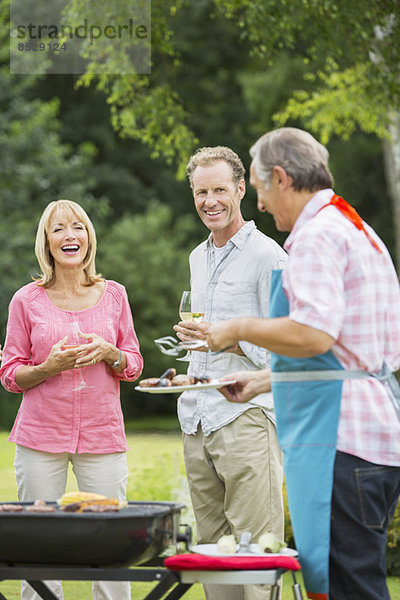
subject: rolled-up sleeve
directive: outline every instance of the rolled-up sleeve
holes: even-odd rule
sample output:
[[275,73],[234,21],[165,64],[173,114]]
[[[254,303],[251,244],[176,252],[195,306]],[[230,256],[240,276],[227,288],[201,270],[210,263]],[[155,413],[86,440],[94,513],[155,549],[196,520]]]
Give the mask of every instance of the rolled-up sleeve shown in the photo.
[[118,336],[117,345],[118,349],[125,353],[127,361],[127,366],[122,372],[113,372],[115,377],[127,381],[135,381],[140,375],[143,368],[143,359],[140,352],[138,339],[135,332],[132,314],[129,303],[127,294],[124,287],[121,297],[121,307],[118,326]]
[[33,364],[31,358],[30,325],[24,309],[24,303],[17,292],[12,299],[9,306],[9,314],[6,338],[4,346],[2,364],[0,371],[0,377],[3,387],[8,391],[15,393],[20,393],[25,390],[18,386],[15,379],[18,369],[22,366]]

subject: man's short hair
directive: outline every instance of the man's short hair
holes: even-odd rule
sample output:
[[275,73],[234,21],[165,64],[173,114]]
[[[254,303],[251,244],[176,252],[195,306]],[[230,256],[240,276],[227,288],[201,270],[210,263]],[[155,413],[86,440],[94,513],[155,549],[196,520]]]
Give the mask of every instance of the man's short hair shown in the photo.
[[297,191],[306,190],[312,192],[327,188],[332,188],[334,181],[328,166],[329,151],[310,134],[303,130],[289,127],[273,130],[265,134],[251,147],[250,152],[257,175],[268,190],[271,174],[274,166],[281,166],[292,179],[292,188]]
[[191,187],[193,188],[193,173],[196,168],[200,166],[205,167],[212,166],[218,162],[223,161],[227,162],[232,167],[233,180],[237,187],[239,183],[244,177],[245,173],[244,166],[239,156],[230,148],[223,146],[216,146],[214,147],[203,147],[198,149],[192,157],[191,157],[187,166],[186,173],[189,179]]

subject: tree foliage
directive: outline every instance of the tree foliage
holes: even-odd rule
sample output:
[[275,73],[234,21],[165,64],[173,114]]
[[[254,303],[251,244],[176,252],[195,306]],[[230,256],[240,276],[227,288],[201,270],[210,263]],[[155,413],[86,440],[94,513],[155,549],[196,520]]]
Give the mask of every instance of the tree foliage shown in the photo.
[[[53,199],[66,196],[83,204],[94,222],[98,236],[98,270],[126,286],[145,363],[144,375],[152,377],[172,365],[183,371],[185,366],[161,354],[152,340],[157,337],[173,334],[181,291],[189,284],[188,254],[208,233],[196,215],[189,186],[175,177],[177,169],[181,177],[191,151],[198,145],[227,145],[235,149],[249,167],[248,148],[259,135],[278,124],[304,125],[328,140],[336,191],[352,203],[392,249],[395,235],[390,204],[383,174],[382,150],[376,136],[385,135],[389,112],[399,104],[399,65],[398,2],[392,0],[345,2],[327,0],[152,0],[152,75],[96,74],[94,67],[105,58],[89,52],[89,67],[81,79],[71,75],[35,77],[11,75],[8,71],[8,1],[0,0],[0,139],[2,144],[0,220],[1,263],[0,322],[3,343],[8,304],[13,293],[38,270],[33,250],[37,220],[44,206]],[[125,415],[132,417],[144,413],[175,413],[175,396],[149,396],[135,392],[133,384],[121,384]],[[250,188],[241,204],[245,219],[255,218],[260,229],[282,243],[284,239],[268,216],[257,214],[255,194]],[[102,3],[74,0],[68,4],[72,23],[83,6],[87,17],[127,7],[128,0],[106,0]],[[8,429],[16,410],[18,396],[0,392],[0,424]],[[117,71],[128,57],[123,46],[107,54],[108,65]],[[392,556],[398,556],[398,538],[390,537]],[[340,138],[351,135],[351,143]]]
[[330,63],[325,66],[326,71],[321,71],[316,74],[307,74],[306,79],[313,84],[312,90],[295,90],[284,109],[274,115],[273,120],[278,125],[283,125],[288,121],[292,120],[296,121],[301,120],[315,134],[319,135],[322,143],[327,144],[331,138],[336,135],[347,141],[359,129],[369,133],[374,133],[381,138],[389,138],[388,125],[389,113],[387,109],[387,104],[382,94],[378,98],[376,91],[366,89],[364,82],[369,79],[368,65],[360,64],[341,71],[336,63]]
[[[293,1],[267,0],[215,0],[217,5],[227,18],[236,20],[241,31],[241,37],[250,41],[254,55],[265,57],[270,64],[279,57],[280,51],[285,48],[303,56],[305,85],[299,86],[284,109],[275,115],[274,121],[276,125],[282,125],[291,120],[298,121],[320,136],[324,144],[335,134],[347,140],[357,128],[382,138],[388,136],[388,127],[391,116],[388,107],[397,110],[400,106],[400,6],[397,0],[348,2],[337,2],[333,0],[299,0]],[[312,82],[312,87],[306,84]]]
[[[179,319],[178,308],[182,290],[188,289],[189,284],[188,255],[195,245],[193,240],[198,232],[198,218],[187,214],[176,219],[171,208],[154,199],[150,203],[145,213],[137,215],[127,215],[117,221],[103,237],[99,249],[99,266],[104,276],[123,282],[127,289],[132,308],[136,330],[144,360],[144,376],[152,377],[160,375],[167,368],[175,365],[175,358],[162,355],[153,342],[155,338],[174,335],[172,327]],[[171,412],[174,408],[167,404],[164,397],[153,398],[144,404],[143,394],[132,395],[130,384],[123,387],[125,414],[130,415],[140,412]]]
[[44,207],[50,202],[59,198],[78,199],[95,215],[104,215],[107,211],[107,201],[99,199],[95,202],[90,192],[90,182],[85,175],[92,156],[92,146],[83,144],[77,152],[73,151],[60,141],[58,134],[57,101],[43,102],[39,100],[30,100],[26,97],[30,84],[29,79],[21,79],[17,76],[11,77],[3,68],[0,72],[0,141],[2,148],[2,160],[0,166],[0,177],[2,188],[2,194],[0,208],[1,222],[0,233],[0,246],[2,250],[2,259],[0,265],[2,284],[0,295],[2,299],[1,328],[3,332],[6,315],[4,311],[5,301],[21,285],[28,282],[37,271],[37,263],[33,252],[34,238],[39,217]]
[[[161,0],[153,0],[151,6],[153,23],[157,24],[152,29],[152,76],[137,73],[133,63],[129,45],[120,43],[116,52],[114,46],[104,49],[104,45],[86,45],[84,55],[89,62],[86,72],[80,79],[78,85],[87,86],[94,83],[97,89],[106,93],[111,109],[111,121],[114,128],[122,137],[129,137],[146,143],[151,150],[151,158],[157,158],[162,154],[168,164],[178,164],[178,177],[184,178],[184,163],[197,141],[187,124],[187,114],[181,99],[169,83],[167,72],[179,63],[171,42],[172,33],[169,23],[180,8],[181,0],[176,0],[166,3]],[[71,25],[79,26],[83,14],[87,16],[98,14],[98,6],[84,0],[72,0],[66,8],[65,15]],[[104,19],[111,18],[116,14],[128,14],[131,7],[131,0],[120,0],[102,3],[101,12]],[[120,75],[125,69],[130,75]]]
[[[181,76],[188,77],[180,18],[206,9],[214,21],[230,20],[242,45],[242,50],[261,64],[266,72],[285,50],[302,57],[305,81],[313,79],[312,89],[305,83],[276,116],[275,124],[301,118],[304,125],[328,140],[332,135],[349,136],[357,127],[381,137],[387,135],[388,113],[383,107],[398,107],[400,102],[400,79],[399,4],[397,0],[339,2],[333,0],[214,0],[213,4],[204,0],[176,0],[166,3],[161,0],[152,0],[152,76],[136,74],[133,66],[131,76],[96,75],[104,64],[104,48],[92,46],[86,56],[89,61],[86,73],[80,78],[79,85],[95,85],[107,94],[113,126],[120,134],[144,142],[151,149],[152,157],[163,156],[169,164],[175,164],[179,177],[183,178],[185,161],[197,142],[197,137],[190,124],[192,113],[182,86],[174,85]],[[66,11],[70,22],[78,24],[81,16],[91,10],[87,0],[71,0]],[[107,56],[107,69],[129,64],[129,49],[122,44],[117,51],[111,49]],[[102,3],[102,14],[128,11],[129,0]]]
[[[31,95],[36,82],[36,76],[10,75],[8,65],[8,3],[3,0],[0,4],[0,141],[2,151],[2,159],[0,163],[1,198],[0,207],[0,246],[1,250],[0,273],[2,284],[0,291],[0,331],[2,344],[4,339],[9,301],[16,290],[30,280],[39,271],[34,252],[34,242],[38,220],[45,206],[52,201],[62,197],[80,201],[96,220],[101,221],[108,214],[108,202],[103,196],[95,199],[91,191],[92,181],[88,174],[93,160],[94,148],[91,143],[81,143],[78,148],[73,148],[62,141],[59,135],[58,99],[43,101]],[[1,390],[0,414],[1,422],[7,427],[10,423],[10,416],[15,414],[15,397]]]
[[[4,149],[0,175],[2,194],[0,212],[4,226],[0,226],[3,283],[0,299],[1,326],[4,335],[8,303],[14,291],[38,270],[33,248],[37,220],[45,204],[58,197],[65,196],[84,204],[94,222],[98,236],[98,269],[107,277],[126,284],[145,361],[145,374],[151,376],[174,364],[173,360],[160,354],[153,341],[155,337],[173,334],[172,326],[178,318],[177,309],[180,293],[188,283],[188,253],[208,234],[195,213],[192,196],[187,182],[178,181],[163,157],[151,158],[154,149],[144,131],[133,138],[128,133],[122,138],[111,124],[111,117],[126,109],[136,118],[138,106],[146,107],[145,119],[157,121],[161,104],[164,116],[147,134],[171,150],[177,142],[182,155],[169,156],[183,170],[190,153],[189,146],[180,145],[176,140],[157,137],[157,127],[165,133],[163,120],[172,115],[174,129],[182,121],[200,145],[224,144],[234,148],[249,167],[248,148],[256,138],[274,125],[273,115],[282,113],[295,90],[314,91],[316,83],[306,74],[311,72],[310,62],[304,60],[306,45],[300,38],[295,48],[275,53],[271,60],[254,51],[248,37],[239,42],[240,26],[238,18],[226,18],[221,5],[211,0],[186,1],[179,3],[153,2],[153,23],[154,45],[152,75],[134,77],[135,85],[125,76],[92,76],[92,85],[75,87],[76,77],[69,75],[35,77],[10,75],[7,70],[8,44],[5,17],[0,47],[4,68],[0,74],[0,134]],[[373,134],[365,135],[356,130],[349,144],[333,136],[329,144],[337,191],[353,203],[391,246],[394,236],[389,203],[382,174],[381,148]],[[134,385],[122,384],[126,414],[137,414],[141,411],[175,411],[175,404],[159,398],[144,402],[144,395],[134,392]],[[249,188],[241,208],[246,219],[255,218],[260,229],[282,243],[286,237],[277,233],[271,218],[257,215],[255,193]],[[157,103],[152,103],[150,90],[166,90],[166,84],[176,95],[183,110],[181,115],[171,111],[161,93]],[[1,412],[8,403],[15,407],[17,398],[4,392],[0,400],[0,419],[4,426],[9,427],[10,417]],[[324,62],[320,60],[314,72],[319,82]],[[124,96],[124,90],[130,90],[131,97]]]

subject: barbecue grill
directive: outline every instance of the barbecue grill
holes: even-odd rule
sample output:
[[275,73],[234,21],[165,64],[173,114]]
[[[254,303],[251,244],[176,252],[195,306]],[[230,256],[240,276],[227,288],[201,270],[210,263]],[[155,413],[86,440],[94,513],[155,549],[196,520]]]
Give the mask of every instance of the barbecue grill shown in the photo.
[[[186,506],[170,502],[128,502],[128,506],[116,512],[78,513],[63,511],[54,503],[46,503],[56,508],[55,512],[1,512],[0,502],[0,563],[16,566],[33,565],[87,566],[86,567],[139,565],[152,559],[177,542],[180,512]],[[22,504],[26,510],[33,503],[9,503],[7,504]]]
[[[43,581],[56,579],[69,580],[154,581],[158,584],[148,597],[154,600],[161,598],[169,588],[178,582],[177,576],[164,568],[127,568],[131,565],[162,565],[162,553],[183,540],[190,546],[191,532],[189,526],[184,533],[180,533],[180,514],[186,505],[170,502],[131,502],[117,512],[89,512],[78,513],[63,511],[54,502],[45,503],[55,508],[55,512],[28,512],[33,503],[0,503],[0,580],[27,580],[43,600],[58,600]],[[25,509],[20,512],[1,512],[3,505],[22,505]],[[191,586],[182,584],[181,595]],[[0,592],[0,600],[6,599]]]
[[[241,583],[259,583],[272,585],[271,598],[278,599],[279,590],[276,584],[286,569],[273,569],[267,566],[262,570],[236,572],[232,571],[215,572],[181,571],[162,567],[164,559],[162,555],[175,544],[175,551],[182,540],[190,550],[191,531],[189,526],[182,534],[179,519],[184,505],[171,502],[128,502],[128,506],[116,512],[74,513],[60,510],[55,503],[46,503],[55,507],[55,512],[30,512],[26,510],[33,503],[21,503],[25,509],[20,512],[2,512],[0,502],[0,580],[26,580],[43,600],[58,600],[45,583],[46,580],[103,581],[143,581],[156,583],[144,600],[179,600],[193,584],[210,582],[226,584]],[[302,598],[295,582],[293,588],[295,600]],[[7,600],[4,595],[0,593],[0,600]]]

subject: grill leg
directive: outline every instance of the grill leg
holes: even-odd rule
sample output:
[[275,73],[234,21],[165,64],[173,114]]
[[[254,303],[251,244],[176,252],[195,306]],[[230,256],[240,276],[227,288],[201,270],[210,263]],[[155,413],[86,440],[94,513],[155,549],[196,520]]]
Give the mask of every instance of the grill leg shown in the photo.
[[303,598],[300,585],[296,581],[296,577],[294,572],[292,570],[293,586],[292,585],[294,600],[303,600]]
[[43,600],[58,600],[57,596],[55,595],[43,581],[34,581],[31,580],[27,581],[29,584],[37,593]]
[[303,598],[300,586],[299,584],[294,584],[293,587],[294,600],[303,600]]
[[275,584],[271,586],[270,593],[270,600],[279,600],[280,594],[280,586],[276,584]]
[[160,582],[146,595],[144,600],[160,600],[171,588],[173,586],[177,583],[177,579],[171,572],[167,572]]
[[[180,599],[193,584],[191,583],[186,584],[182,583],[179,583],[165,598],[164,600],[176,600]],[[147,596],[146,598],[143,600],[146,600]]]

